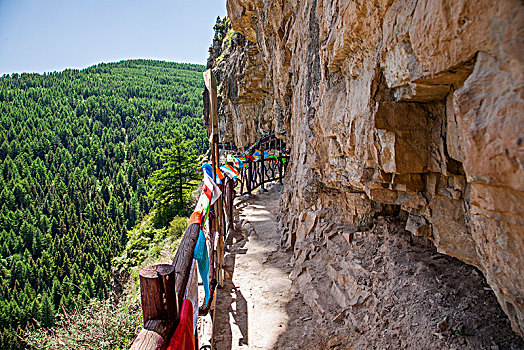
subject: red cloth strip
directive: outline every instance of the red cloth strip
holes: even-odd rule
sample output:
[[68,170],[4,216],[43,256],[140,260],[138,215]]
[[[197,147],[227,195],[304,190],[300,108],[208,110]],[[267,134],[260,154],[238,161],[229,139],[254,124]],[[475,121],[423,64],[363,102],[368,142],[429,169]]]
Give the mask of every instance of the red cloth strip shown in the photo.
[[193,306],[190,300],[184,298],[180,313],[180,321],[178,326],[166,350],[195,350],[195,335],[193,329]]

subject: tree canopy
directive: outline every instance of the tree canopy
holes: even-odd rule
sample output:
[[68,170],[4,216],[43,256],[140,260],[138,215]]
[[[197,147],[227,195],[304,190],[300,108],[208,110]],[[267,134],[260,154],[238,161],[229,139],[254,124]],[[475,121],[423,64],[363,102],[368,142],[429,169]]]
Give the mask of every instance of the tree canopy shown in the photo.
[[206,133],[201,120],[203,79],[204,66],[144,60],[131,60],[117,63],[101,64],[86,69],[40,74],[13,74],[0,77],[0,327],[0,349],[21,348],[9,330],[36,324],[47,326],[54,324],[56,312],[83,302],[90,297],[107,298],[111,290],[111,259],[122,252],[127,240],[126,231],[135,226],[154,204],[146,195],[150,188],[146,179],[163,164],[163,160],[155,155],[167,145],[164,140],[178,137],[189,153],[200,154],[207,148]]

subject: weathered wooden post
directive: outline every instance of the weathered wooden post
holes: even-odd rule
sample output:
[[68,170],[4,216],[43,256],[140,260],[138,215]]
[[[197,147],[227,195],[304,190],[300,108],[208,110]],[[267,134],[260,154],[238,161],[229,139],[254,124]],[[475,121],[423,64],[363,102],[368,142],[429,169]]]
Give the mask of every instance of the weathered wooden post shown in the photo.
[[144,324],[151,319],[164,320],[169,320],[174,322],[178,321],[178,303],[176,291],[176,284],[175,267],[170,264],[160,264],[142,268],[139,273],[142,305]]
[[251,194],[252,188],[252,181],[253,175],[252,173],[255,166],[255,162],[254,161],[250,161],[249,164],[249,168],[247,168],[247,179],[246,183],[247,191],[248,194]]
[[143,268],[139,273],[141,296],[144,324],[143,329],[136,338],[130,349],[133,350],[161,350],[166,348],[169,336],[171,335],[174,325],[178,322],[179,312],[179,305],[176,290],[176,275],[174,266],[167,264],[159,264]]
[[261,191],[263,192],[265,191],[264,184],[265,166],[264,161],[265,155],[264,157],[265,145],[264,143],[260,150],[261,154],[261,176],[260,183]]
[[[219,141],[218,128],[218,119],[217,84],[216,79],[211,69],[209,69],[204,72],[204,79],[205,85],[209,93],[209,98],[210,104],[209,108],[211,129],[210,143],[211,147],[213,174],[213,178],[216,182],[216,169],[219,164],[219,150],[218,145]],[[222,231],[223,225],[222,221],[223,217],[222,212],[223,214],[222,201],[217,199],[214,204],[216,219],[217,231],[219,235],[217,250],[218,252],[218,261],[217,278],[219,286],[223,288],[223,281],[224,273],[223,275],[224,259],[224,239]]]
[[245,167],[241,168],[239,179],[240,185],[240,193],[242,194],[244,190],[245,182],[247,178],[247,162],[244,162],[244,166]]

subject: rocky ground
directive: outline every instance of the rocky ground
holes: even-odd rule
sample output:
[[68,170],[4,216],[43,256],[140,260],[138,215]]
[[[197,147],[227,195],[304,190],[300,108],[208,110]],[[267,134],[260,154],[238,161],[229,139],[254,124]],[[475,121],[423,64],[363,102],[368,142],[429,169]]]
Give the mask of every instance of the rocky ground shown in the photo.
[[379,217],[373,220],[370,231],[349,233],[345,236],[326,233],[324,242],[316,242],[298,269],[293,269],[295,256],[279,248],[280,233],[276,221],[281,187],[275,186],[269,192],[237,199],[237,230],[228,239],[225,288],[219,290],[215,320],[214,345],[216,349],[493,349],[524,349],[524,342],[511,331],[509,322],[482,276],[476,269],[457,260],[437,253],[432,245],[425,241],[415,241],[412,235],[404,229],[406,224],[393,217]]

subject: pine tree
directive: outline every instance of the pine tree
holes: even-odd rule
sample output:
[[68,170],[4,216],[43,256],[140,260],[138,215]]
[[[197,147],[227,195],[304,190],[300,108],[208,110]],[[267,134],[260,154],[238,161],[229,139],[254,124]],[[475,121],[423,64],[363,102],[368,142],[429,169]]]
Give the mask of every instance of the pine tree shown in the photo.
[[198,158],[192,148],[193,141],[183,139],[179,131],[177,130],[174,138],[166,140],[170,147],[162,149],[157,156],[164,163],[161,169],[154,171],[149,180],[152,187],[148,194],[148,197],[155,200],[157,208],[164,209],[176,204],[176,208],[182,212],[184,209],[184,195],[196,187],[195,181],[200,179],[198,170]]
[[53,326],[55,317],[55,310],[51,300],[47,293],[44,293],[42,296],[41,306],[40,309],[41,321],[41,325],[44,327],[49,327]]
[[37,321],[41,320],[41,305],[38,299],[34,299],[31,305],[31,317]]
[[53,303],[56,307],[57,306],[59,305],[62,293],[61,290],[61,286],[59,281],[57,277],[55,276],[53,280],[52,288],[51,292]]

